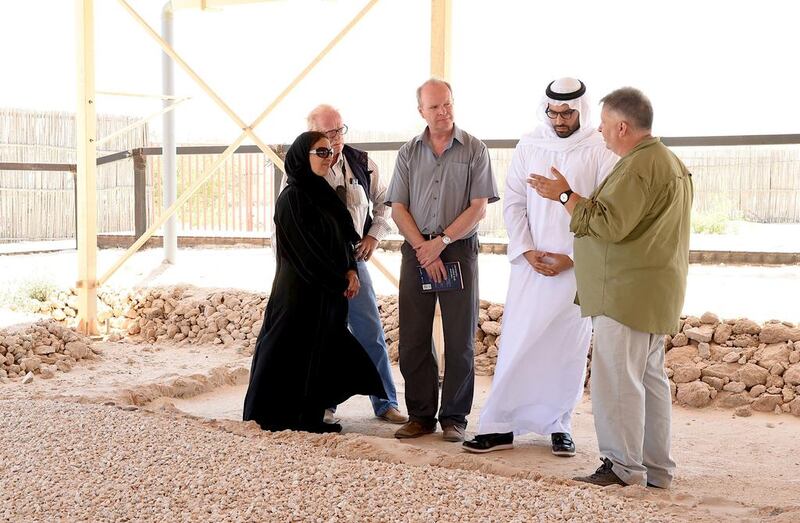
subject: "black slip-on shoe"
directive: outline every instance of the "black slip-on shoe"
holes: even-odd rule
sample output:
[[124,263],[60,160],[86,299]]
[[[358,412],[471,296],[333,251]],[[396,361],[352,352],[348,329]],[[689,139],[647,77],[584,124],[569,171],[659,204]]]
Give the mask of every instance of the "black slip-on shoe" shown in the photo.
[[574,456],[576,452],[576,447],[569,433],[551,433],[552,453],[557,456],[568,457]]
[[609,458],[602,458],[602,465],[592,474],[588,476],[574,477],[573,480],[592,484],[600,486],[618,485],[627,486],[627,484],[614,473],[612,469],[613,464]]
[[485,453],[493,451],[511,449],[513,448],[513,431],[506,433],[493,433],[476,435],[473,439],[462,443],[464,450],[474,453]]

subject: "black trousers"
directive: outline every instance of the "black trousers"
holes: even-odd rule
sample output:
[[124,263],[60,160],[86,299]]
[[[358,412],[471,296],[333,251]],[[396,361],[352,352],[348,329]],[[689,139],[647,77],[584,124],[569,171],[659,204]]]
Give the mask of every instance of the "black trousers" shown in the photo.
[[459,261],[464,285],[463,290],[454,290],[437,293],[422,293],[417,260],[414,249],[406,242],[401,246],[402,258],[399,292],[399,367],[404,378],[406,404],[410,419],[430,426],[436,423],[439,394],[438,367],[431,341],[436,302],[438,298],[442,314],[444,341],[445,374],[441,394],[441,405],[438,410],[438,419],[442,427],[455,425],[466,426],[466,417],[471,411],[474,389],[474,339],[477,326],[478,302],[478,243],[477,234],[449,244],[440,256],[444,262]]

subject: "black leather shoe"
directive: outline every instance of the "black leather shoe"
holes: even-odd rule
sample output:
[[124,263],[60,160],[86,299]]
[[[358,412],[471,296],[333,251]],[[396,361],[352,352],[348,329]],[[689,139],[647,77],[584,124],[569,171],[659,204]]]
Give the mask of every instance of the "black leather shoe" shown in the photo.
[[461,443],[465,451],[475,453],[482,453],[513,448],[513,431],[506,433],[495,433],[476,435],[472,440]]
[[574,456],[576,452],[576,447],[569,433],[551,433],[552,453],[557,456],[570,457]]
[[613,472],[611,459],[606,458],[602,458],[603,465],[597,469],[594,473],[589,476],[579,477],[574,477],[572,480],[584,482],[600,486],[617,485],[627,486],[628,485]]

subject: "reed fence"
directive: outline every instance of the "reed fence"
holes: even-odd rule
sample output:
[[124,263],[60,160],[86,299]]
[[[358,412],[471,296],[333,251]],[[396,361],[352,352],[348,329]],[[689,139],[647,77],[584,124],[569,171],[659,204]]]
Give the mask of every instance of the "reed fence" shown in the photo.
[[[688,147],[673,148],[693,173],[695,188],[694,213],[713,213],[734,219],[766,223],[800,223],[800,145],[762,145],[758,146]],[[275,168],[262,153],[234,154],[177,214],[179,235],[271,235]],[[74,178],[71,172],[0,171],[0,241],[61,239],[74,237]],[[48,113],[5,109],[0,111],[0,162],[75,163],[75,116],[65,113]],[[133,160],[129,158],[98,167],[98,233],[131,233],[134,229],[134,189]],[[147,156],[146,220],[151,224],[163,210],[163,181],[161,156]],[[215,154],[178,155],[178,194],[209,167]],[[147,146],[147,127],[140,127],[103,145],[100,155]],[[482,235],[497,238],[506,237],[501,204],[490,205],[479,229]],[[491,149],[490,154],[501,195],[504,191],[505,175],[513,153],[513,149]],[[378,151],[369,153],[387,182],[391,178],[397,151]],[[101,137],[132,122],[131,117],[99,116],[97,130]]]
[[[46,240],[71,238],[75,236],[74,173],[41,171],[0,171],[0,241]],[[41,112],[13,109],[0,109],[0,162],[35,163],[76,163],[76,123],[74,114],[59,112]],[[118,232],[131,230],[133,226],[133,160],[127,159],[97,167],[98,232]],[[116,137],[98,148],[99,156],[146,145],[147,127],[143,126]],[[134,122],[133,117],[98,115],[97,136],[101,138]]]

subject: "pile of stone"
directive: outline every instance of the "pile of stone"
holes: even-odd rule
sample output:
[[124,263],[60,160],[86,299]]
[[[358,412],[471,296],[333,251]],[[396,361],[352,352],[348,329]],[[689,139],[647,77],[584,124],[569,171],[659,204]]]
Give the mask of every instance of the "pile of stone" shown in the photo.
[[[108,289],[99,289],[97,298],[97,320],[101,327],[111,330],[121,330],[127,327],[126,312],[130,307],[132,300],[131,294],[126,291],[119,291]],[[53,293],[46,301],[38,303],[38,307],[32,312],[38,312],[50,315],[54,319],[67,325],[74,326],[77,322],[78,298],[74,289]]]
[[705,313],[700,318],[691,316],[682,319],[680,333],[666,339],[665,365],[673,395],[678,403],[694,407],[702,407],[712,404],[735,409],[738,415],[749,415],[752,410],[777,413],[788,412],[800,416],[800,328],[791,323],[772,320],[762,326],[748,319],[721,320],[713,313]]
[[[665,366],[674,398],[678,403],[694,407],[713,405],[736,409],[739,415],[748,415],[752,410],[800,414],[800,328],[792,323],[773,320],[761,325],[747,319],[721,320],[712,313],[682,318],[679,333],[665,340]],[[218,291],[181,287],[143,289],[122,294],[106,291],[100,293],[101,323],[125,335],[150,342],[207,343],[233,346],[244,353],[252,354],[268,298],[264,294],[225,290]],[[502,327],[503,305],[481,300],[475,341],[475,371],[477,375],[492,375],[495,369]],[[378,305],[391,361],[398,362],[399,320],[397,296],[380,296]],[[74,319],[76,301],[73,293],[60,293],[43,305],[53,316],[69,322]],[[18,375],[29,365],[22,365],[22,349],[15,349],[13,357],[7,357],[9,344],[5,344],[3,349],[10,369],[4,369],[7,376]],[[32,369],[36,367],[36,360],[29,360]]]
[[139,291],[131,296],[130,305],[125,315],[129,320],[125,326],[127,334],[151,342],[171,341],[182,343],[222,344],[226,346],[234,346],[244,353],[252,353],[257,337],[262,325],[267,296],[263,294],[234,291],[206,291],[185,287],[176,287],[165,289],[152,288]]
[[91,345],[91,340],[52,320],[42,320],[37,323],[18,328],[0,329],[0,382],[4,383],[13,378],[23,377],[23,383],[29,383],[36,376],[46,379],[52,378],[57,371],[69,372],[77,361],[87,358],[93,358],[95,354]]

